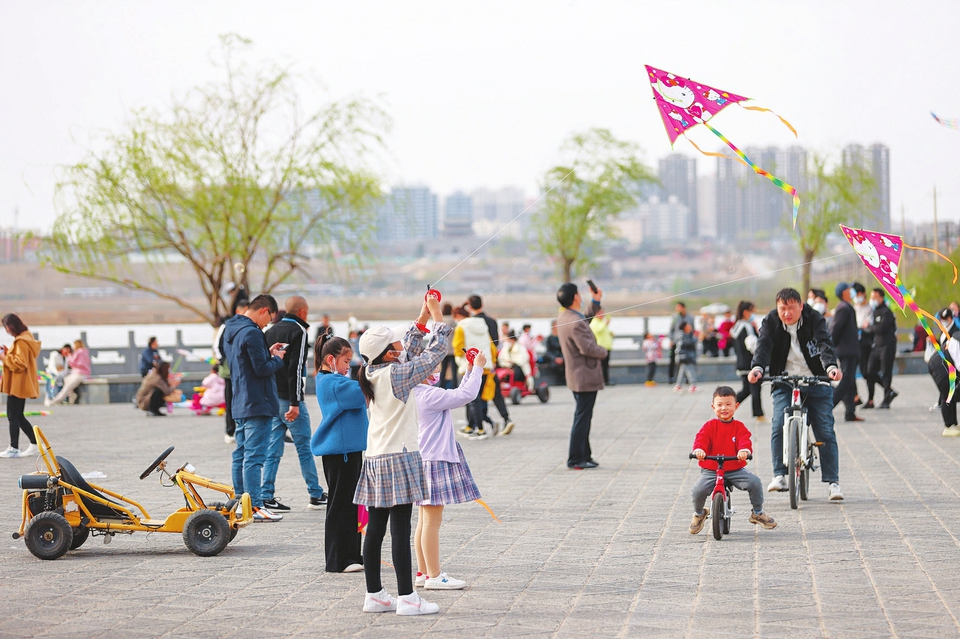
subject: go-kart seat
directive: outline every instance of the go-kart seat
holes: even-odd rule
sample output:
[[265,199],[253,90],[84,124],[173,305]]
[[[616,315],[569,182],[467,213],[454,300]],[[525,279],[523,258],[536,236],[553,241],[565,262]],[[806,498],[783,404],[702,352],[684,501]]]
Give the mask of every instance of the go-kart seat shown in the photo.
[[[81,474],[71,462],[58,454],[56,460],[60,467],[61,475],[66,482],[80,489],[114,504],[119,508],[124,507],[114,500],[95,489],[83,478]],[[124,512],[110,507],[100,502],[79,494],[77,495],[92,515],[98,518],[128,518]]]

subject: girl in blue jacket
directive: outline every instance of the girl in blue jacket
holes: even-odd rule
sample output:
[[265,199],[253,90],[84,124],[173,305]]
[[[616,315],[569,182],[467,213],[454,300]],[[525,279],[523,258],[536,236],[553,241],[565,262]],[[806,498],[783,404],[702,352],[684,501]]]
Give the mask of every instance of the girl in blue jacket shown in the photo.
[[315,345],[316,392],[322,416],[322,420],[310,441],[313,454],[322,458],[323,470],[328,486],[328,500],[325,524],[325,572],[359,572],[363,570],[361,535],[358,526],[358,507],[352,502],[362,469],[362,452],[366,448],[368,424],[365,397],[358,382],[349,377],[353,349],[345,338],[322,334]]

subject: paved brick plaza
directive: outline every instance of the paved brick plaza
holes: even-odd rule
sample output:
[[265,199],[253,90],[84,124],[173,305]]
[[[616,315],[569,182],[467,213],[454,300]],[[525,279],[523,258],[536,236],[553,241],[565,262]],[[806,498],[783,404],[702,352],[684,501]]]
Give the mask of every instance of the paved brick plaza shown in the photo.
[[[668,387],[616,386],[603,392],[598,401],[592,440],[599,470],[568,471],[564,463],[573,404],[569,390],[557,389],[548,405],[529,400],[512,411],[518,426],[512,436],[462,444],[485,498],[504,523],[496,524],[478,504],[448,507],[441,535],[444,568],[471,585],[464,591],[426,593],[442,607],[439,616],[412,618],[362,613],[363,576],[323,573],[323,512],[306,511],[307,496],[291,446],[281,463],[277,495],[295,508],[281,523],[251,525],[218,557],[202,559],[187,551],[178,534],[118,536],[107,547],[97,538],[57,561],[41,562],[9,536],[18,527],[20,495],[15,478],[34,467],[34,459],[0,459],[3,532],[0,636],[115,637],[127,632],[142,636],[497,636],[501,637],[776,636],[828,637],[953,636],[960,634],[960,498],[960,441],[940,437],[939,413],[927,412],[936,395],[928,376],[894,378],[901,395],[890,411],[865,411],[866,424],[837,424],[845,503],[827,503],[825,485],[813,485],[814,499],[791,512],[785,494],[770,495],[765,507],[781,524],[775,531],[759,530],[746,521],[749,505],[744,492],[734,496],[739,509],[730,536],[716,543],[706,529],[695,538],[687,533],[691,510],[688,494],[698,467],[686,458],[695,431],[710,416],[708,391],[677,396]],[[146,419],[126,405],[62,407],[39,421],[57,453],[68,457],[82,472],[101,471],[109,477],[99,483],[142,502],[154,518],[163,517],[182,503],[178,489],[160,488],[155,475],[142,483],[137,476],[168,444],[176,445],[172,463],[191,462],[201,474],[229,482],[229,447],[223,443],[221,419],[194,417],[184,409],[165,419]],[[752,468],[767,483],[770,478],[768,425],[747,423],[760,439]],[[384,567],[384,584],[396,595],[393,571]]]

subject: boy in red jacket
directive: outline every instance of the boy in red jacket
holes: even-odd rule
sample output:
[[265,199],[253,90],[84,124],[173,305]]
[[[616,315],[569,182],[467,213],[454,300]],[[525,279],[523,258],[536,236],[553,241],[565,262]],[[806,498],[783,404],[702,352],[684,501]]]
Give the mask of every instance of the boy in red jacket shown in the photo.
[[690,534],[700,533],[709,512],[704,506],[706,498],[713,492],[716,482],[717,461],[704,460],[704,456],[736,456],[740,461],[724,462],[725,481],[739,489],[749,491],[752,508],[750,523],[758,524],[767,529],[775,528],[777,524],[773,518],[762,511],[763,495],[762,483],[757,476],[745,469],[747,456],[752,453],[751,433],[742,422],[732,419],[739,404],[736,400],[736,392],[728,386],[719,386],[713,393],[712,405],[716,418],[705,423],[695,438],[693,452],[700,461],[701,474],[692,490],[694,514],[690,527]]

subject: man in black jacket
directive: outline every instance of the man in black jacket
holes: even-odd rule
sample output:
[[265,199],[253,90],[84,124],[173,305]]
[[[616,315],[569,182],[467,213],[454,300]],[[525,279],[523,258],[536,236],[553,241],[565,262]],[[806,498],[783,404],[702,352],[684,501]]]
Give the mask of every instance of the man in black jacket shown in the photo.
[[855,404],[857,392],[856,383],[856,374],[859,358],[860,347],[855,309],[851,305],[853,288],[845,282],[840,282],[835,290],[840,301],[834,312],[831,335],[844,379],[835,387],[833,394],[833,404],[835,408],[842,400],[845,407],[845,421],[850,422],[865,421],[855,414]]
[[290,507],[281,503],[275,496],[275,482],[279,463],[284,451],[284,433],[289,429],[298,455],[302,475],[307,485],[309,496],[308,509],[321,509],[326,503],[326,497],[319,483],[315,460],[310,448],[311,423],[304,397],[307,359],[310,354],[307,323],[308,305],[304,297],[294,296],[286,300],[284,317],[266,331],[267,343],[286,343],[284,366],[275,373],[275,377],[280,408],[278,414],[274,417],[268,443],[263,472],[262,493],[265,507],[271,510],[288,511]]
[[[485,314],[481,297],[478,295],[473,295],[468,298],[467,304],[472,312],[474,317],[482,318],[486,324],[493,344],[499,352],[498,341],[498,329],[496,320],[490,317]],[[504,422],[500,435],[507,435],[511,433],[514,427],[514,423],[510,419],[500,386],[499,380],[495,380],[493,401]]]
[[873,335],[873,346],[867,366],[868,401],[863,407],[872,409],[876,382],[880,383],[884,390],[884,398],[878,408],[887,410],[898,393],[891,388],[893,364],[896,352],[896,318],[885,303],[885,291],[879,287],[871,291],[870,304],[873,310],[870,322],[864,324],[863,330]]
[[[843,376],[838,366],[833,344],[822,315],[802,302],[800,295],[794,288],[781,289],[776,296],[776,308],[766,316],[761,326],[748,380],[751,384],[759,381],[766,367],[771,375],[787,374],[804,376],[827,375],[831,380],[840,381]],[[829,484],[829,500],[843,500],[843,495],[839,486],[839,458],[833,418],[833,390],[829,386],[813,385],[801,390],[816,440],[821,443],[822,481]],[[783,451],[783,430],[784,414],[791,404],[791,388],[779,384],[772,389],[773,407],[771,446],[774,478],[766,490],[770,492],[787,490],[785,478],[787,471]]]

